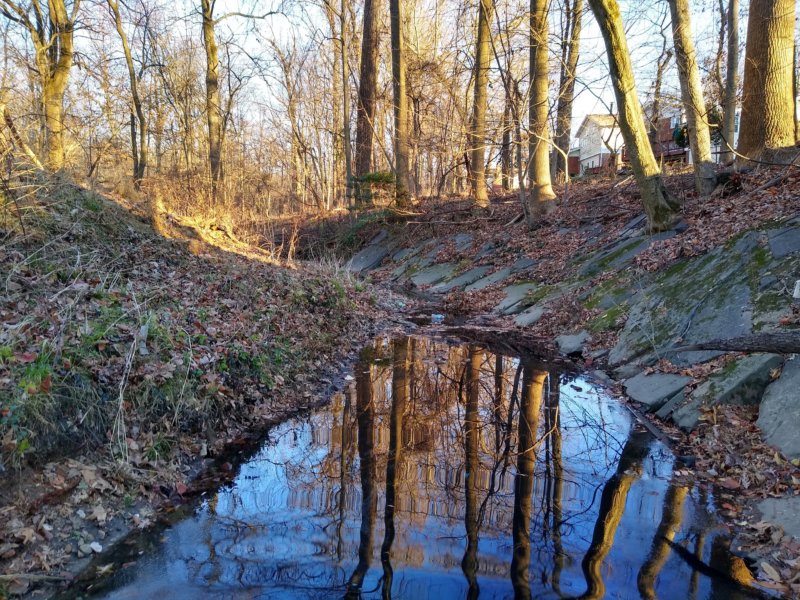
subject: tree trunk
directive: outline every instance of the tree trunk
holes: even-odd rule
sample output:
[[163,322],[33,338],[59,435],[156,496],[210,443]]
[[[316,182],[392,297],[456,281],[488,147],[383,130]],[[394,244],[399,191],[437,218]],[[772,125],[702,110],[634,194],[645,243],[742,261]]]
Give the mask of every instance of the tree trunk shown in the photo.
[[208,131],[209,157],[209,164],[211,173],[212,197],[216,202],[220,184],[223,180],[222,153],[222,118],[219,85],[219,65],[218,50],[215,35],[215,23],[213,13],[214,0],[201,0],[203,41],[207,60],[206,71],[206,107]]
[[501,169],[501,183],[503,191],[508,191],[511,189],[512,167],[511,145],[512,136],[511,113],[511,98],[507,91],[505,95],[505,103],[502,124],[502,138],[500,151]]
[[[147,123],[138,89],[138,80],[128,39],[124,29],[117,0],[106,0],[112,13],[116,29],[121,40],[131,88],[131,97],[135,114],[131,114],[131,143],[133,150],[133,160],[134,164],[133,177],[135,187],[139,190],[148,162],[147,139]],[[138,151],[136,136],[136,121],[138,121]]]
[[679,205],[676,199],[666,190],[661,177],[661,171],[656,161],[647,137],[642,111],[635,85],[630,56],[617,0],[588,0],[602,32],[607,52],[611,76],[619,111],[620,128],[626,145],[632,169],[636,178],[651,232],[669,229],[677,221]]
[[348,73],[348,53],[346,12],[347,0],[340,0],[340,22],[341,46],[340,63],[342,86],[342,122],[344,145],[345,167],[345,196],[346,204],[350,206],[353,195],[353,176],[350,119],[350,91]]
[[572,0],[572,4],[565,0],[567,8],[565,17],[566,22],[563,34],[562,47],[562,60],[557,107],[555,145],[558,150],[555,153],[555,176],[558,183],[569,179],[568,155],[570,147],[571,134],[572,112],[577,65],[580,53],[580,39],[582,24],[583,0]]
[[[364,8],[360,76],[357,111],[356,139],[355,174],[359,179],[371,171],[373,143],[373,129],[377,91],[377,80],[378,28],[375,0],[365,0]],[[360,202],[367,198],[359,197]]]
[[488,207],[489,203],[486,185],[485,160],[484,145],[485,147],[486,130],[487,92],[491,57],[490,48],[491,37],[490,25],[494,9],[493,0],[480,0],[476,41],[475,65],[474,70],[474,98],[471,125],[469,133],[470,155],[469,175],[473,195],[476,205],[482,207]]
[[736,118],[739,58],[739,0],[730,0],[727,12],[727,29],[728,33],[727,46],[727,57],[725,87],[723,106],[723,122],[722,126],[723,150],[721,157],[721,162],[728,162],[734,160],[734,145]]
[[[63,100],[73,60],[73,40],[74,22],[79,6],[79,0],[74,1],[71,16],[67,12],[64,0],[50,0],[48,4],[47,23],[50,31],[45,31],[45,26],[37,9],[37,27],[26,17],[23,21],[30,35],[34,47],[41,88],[41,97],[45,128],[46,140],[47,167],[53,170],[59,170],[64,167],[65,157],[63,111]],[[24,14],[23,9],[11,2],[4,2],[18,14]]]
[[548,0],[530,0],[530,59],[529,70],[531,85],[529,101],[529,146],[528,177],[530,190],[525,208],[526,223],[532,227],[541,217],[554,209],[556,196],[552,189],[550,167],[550,154],[548,116],[549,73],[548,56]]
[[738,153],[748,158],[757,159],[764,150],[794,146],[794,112],[792,86],[793,50],[794,46],[795,0],[751,0],[749,11],[741,120]]
[[395,200],[398,207],[403,208],[408,206],[410,201],[409,192],[409,140],[408,136],[409,122],[408,97],[406,87],[406,69],[404,53],[404,45],[400,7],[400,0],[389,0],[391,29],[391,41],[394,117]]
[[698,194],[703,197],[710,195],[716,184],[716,177],[711,157],[710,134],[705,102],[702,91],[695,48],[691,35],[691,31],[688,0],[668,0],[672,21],[672,30],[682,99],[687,119],[690,146],[694,163],[695,187]]

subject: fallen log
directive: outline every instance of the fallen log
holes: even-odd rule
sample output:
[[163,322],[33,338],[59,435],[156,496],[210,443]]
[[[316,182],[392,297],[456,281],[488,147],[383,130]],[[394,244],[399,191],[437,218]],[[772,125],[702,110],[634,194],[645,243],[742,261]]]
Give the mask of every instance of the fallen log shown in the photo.
[[704,350],[703,351],[713,350],[739,352],[763,352],[779,354],[789,354],[800,353],[800,331],[790,331],[788,332],[770,332],[758,333],[734,338],[713,340],[711,341],[681,346],[669,349],[669,351],[680,352]]

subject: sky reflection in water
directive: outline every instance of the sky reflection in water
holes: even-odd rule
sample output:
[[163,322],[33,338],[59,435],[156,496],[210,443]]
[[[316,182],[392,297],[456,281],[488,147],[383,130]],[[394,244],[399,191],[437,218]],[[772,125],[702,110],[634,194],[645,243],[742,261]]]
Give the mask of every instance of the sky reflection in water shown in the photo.
[[670,538],[707,562],[724,562],[725,553],[704,492],[671,483],[672,456],[662,444],[634,425],[626,409],[593,389],[587,381],[562,374],[542,364],[497,356],[475,346],[456,346],[421,337],[381,338],[364,350],[352,383],[324,410],[275,428],[261,451],[243,467],[234,484],[207,501],[195,515],[166,530],[159,551],[118,572],[108,598],[395,598],[443,600],[449,598],[734,598],[736,592],[694,571],[665,541]]

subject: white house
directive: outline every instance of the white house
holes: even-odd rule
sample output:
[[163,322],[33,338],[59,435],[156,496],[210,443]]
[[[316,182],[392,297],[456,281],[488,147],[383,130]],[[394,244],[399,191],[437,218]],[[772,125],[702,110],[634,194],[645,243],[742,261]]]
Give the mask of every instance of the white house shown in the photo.
[[576,136],[579,140],[579,147],[580,167],[582,173],[608,166],[612,152],[618,157],[624,144],[615,114],[590,114],[585,117],[577,132]]

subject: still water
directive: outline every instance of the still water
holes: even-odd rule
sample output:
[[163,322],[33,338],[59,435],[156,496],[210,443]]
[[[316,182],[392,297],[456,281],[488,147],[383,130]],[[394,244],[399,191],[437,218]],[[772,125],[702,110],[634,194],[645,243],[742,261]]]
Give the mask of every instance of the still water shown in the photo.
[[747,598],[730,580],[730,560],[709,493],[675,479],[671,451],[634,422],[626,409],[582,378],[532,360],[497,355],[477,346],[452,344],[423,337],[380,338],[366,348],[347,386],[325,409],[273,429],[260,451],[242,467],[235,481],[205,501],[193,515],[162,531],[158,544],[127,567],[118,569],[102,587],[105,598],[391,598],[444,600],[450,598]]

